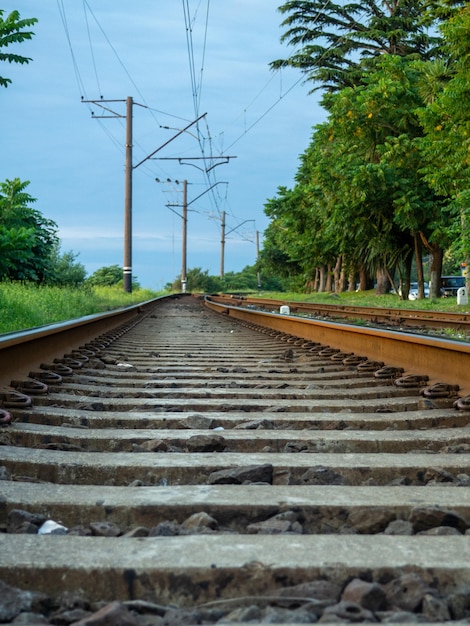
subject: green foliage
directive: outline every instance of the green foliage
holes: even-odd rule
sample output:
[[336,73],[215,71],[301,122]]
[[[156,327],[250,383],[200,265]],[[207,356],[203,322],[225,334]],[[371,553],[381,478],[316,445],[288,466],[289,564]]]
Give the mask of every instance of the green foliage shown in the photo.
[[[195,292],[214,293],[220,291],[222,288],[222,280],[218,277],[208,275],[208,270],[203,270],[200,268],[192,268],[187,271],[186,276],[186,292]],[[181,273],[173,282],[168,284],[167,286],[170,290],[179,292],[182,290],[181,277]]]
[[[6,18],[3,18],[5,11],[0,8],[0,49],[5,48],[13,44],[20,43],[31,39],[34,33],[25,29],[30,27],[37,23],[37,18],[32,18],[20,19],[20,13],[16,10],[11,12]],[[13,53],[0,51],[0,62],[16,63],[25,64],[29,63],[33,59]],[[0,85],[7,87],[12,81],[8,78],[0,76]]]
[[[318,265],[333,266],[338,256],[343,255],[349,269],[364,265],[371,273],[382,267],[392,269],[410,254],[414,233],[423,229],[430,236],[427,225],[433,194],[419,175],[420,159],[411,142],[422,131],[413,110],[421,104],[416,85],[418,75],[409,61],[398,56],[384,55],[376,64],[375,70],[364,73],[361,85],[345,88],[324,98],[329,114],[327,121],[315,128],[310,146],[302,156],[294,190],[280,189],[277,199],[268,201],[264,211],[272,220],[265,235],[271,250],[282,254],[300,267],[306,279],[312,278]],[[290,266],[280,258],[285,267]]]
[[[87,285],[94,286],[112,286],[116,285],[123,286],[123,270],[119,265],[115,264],[115,265],[103,267],[97,270],[89,277],[86,280]],[[133,290],[141,288],[138,282],[133,276],[132,285]]]
[[470,73],[470,6],[466,7],[442,25],[449,62],[449,77],[426,108],[418,112],[426,135],[417,143],[425,159],[424,175],[426,180],[433,189],[447,201],[447,211],[451,221],[448,231],[449,237],[460,241],[457,247],[462,259],[470,260]]
[[71,251],[60,254],[60,245],[58,244],[52,250],[49,267],[49,277],[47,281],[48,285],[69,286],[77,287],[84,283],[86,276],[86,271],[84,266],[80,263],[75,262],[79,255]]
[[137,290],[131,294],[125,293],[118,287],[83,287],[79,288],[37,285],[32,283],[17,283],[1,282],[0,287],[0,333],[12,332],[76,318],[117,308],[148,300],[159,295],[147,290]]
[[[188,270],[186,288],[188,292],[196,292],[211,293],[235,291],[253,291],[257,290],[260,284],[263,289],[272,289],[283,290],[284,286],[282,279],[278,276],[274,274],[259,273],[256,266],[247,266],[240,272],[226,272],[223,278],[209,275],[208,270],[203,270],[200,268],[195,268]],[[167,290],[180,292],[182,288],[181,281],[181,274],[172,283],[168,283],[165,288]]]
[[5,279],[22,281],[45,282],[49,277],[49,262],[54,249],[58,242],[56,233],[57,225],[51,220],[46,219],[39,211],[32,209],[30,205],[37,201],[24,191],[29,184],[29,181],[22,182],[17,178],[0,183],[0,281]]
[[91,286],[110,286],[119,284],[123,279],[123,269],[118,265],[116,264],[114,265],[100,268],[93,273],[87,280],[87,284]]
[[359,272],[362,286],[375,273],[379,283],[392,278],[397,271],[405,286],[409,281],[413,255],[419,284],[423,285],[422,256],[424,249],[430,258],[431,293],[437,296],[444,251],[450,251],[457,259],[470,261],[470,6],[461,0],[415,0],[338,4],[316,0],[288,0],[278,9],[287,16],[282,25],[288,28],[281,40],[296,46],[297,52],[286,60],[273,62],[272,67],[297,66],[326,91],[321,102],[328,114],[326,122],[315,127],[310,145],[301,157],[294,189],[279,188],[277,197],[267,201],[264,212],[272,219],[265,234],[265,247],[260,256],[260,265],[309,285],[315,277],[314,287],[321,290],[324,279],[334,274],[335,288],[345,288],[345,273],[353,286]]
[[261,288],[265,290],[274,290],[283,291],[283,283],[281,279],[275,275],[262,274],[258,272],[256,266],[247,266],[239,272],[226,272],[222,280],[222,290],[226,292],[235,291],[255,291]]
[[388,1],[372,0],[360,3],[353,2],[342,4],[321,0],[288,0],[277,9],[286,16],[281,25],[288,28],[280,39],[295,48],[296,52],[287,59],[272,61],[271,68],[290,66],[301,69],[307,76],[308,80],[315,82],[317,89],[322,88],[332,91],[359,84],[362,80],[364,71],[373,67],[375,59],[387,54],[407,57],[412,55],[427,59],[433,56],[439,39],[428,34],[423,18],[424,1],[420,0],[392,0]]

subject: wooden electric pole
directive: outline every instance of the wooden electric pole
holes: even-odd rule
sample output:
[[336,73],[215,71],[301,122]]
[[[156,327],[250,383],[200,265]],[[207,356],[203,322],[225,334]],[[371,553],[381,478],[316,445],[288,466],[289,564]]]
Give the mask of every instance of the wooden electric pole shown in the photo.
[[186,294],[187,272],[187,213],[188,209],[187,196],[187,180],[183,180],[183,185],[182,225],[182,269],[181,278],[182,292]]
[[220,278],[224,278],[224,270],[225,238],[225,219],[226,215],[225,211],[222,211],[221,232],[221,246],[220,269]]
[[123,282],[124,292],[132,293],[132,172],[133,168],[132,163],[132,143],[133,139],[132,118],[133,101],[132,97],[127,97],[126,102],[126,135],[125,156],[125,173],[124,228],[124,249],[123,272]]
[[[132,177],[133,170],[137,168],[149,159],[153,158],[155,154],[170,143],[207,114],[205,113],[189,124],[143,159],[133,167],[132,162],[133,126],[132,124],[133,108],[134,102],[132,97],[127,97],[125,101],[126,103],[126,116],[125,172],[124,207],[124,248],[123,271],[123,283],[124,291],[131,293],[132,291]],[[109,104],[119,102],[124,102],[124,100],[109,100],[101,98],[94,100],[86,100],[82,98],[83,103],[94,104],[102,109],[104,113],[98,116],[92,115],[95,119],[114,118],[123,118],[124,116],[111,109]],[[183,265],[184,271],[184,288],[186,283],[186,252],[184,251]],[[185,230],[187,220],[183,218],[183,226]],[[186,232],[184,229],[184,237],[186,237]],[[185,214],[187,210],[186,205]]]

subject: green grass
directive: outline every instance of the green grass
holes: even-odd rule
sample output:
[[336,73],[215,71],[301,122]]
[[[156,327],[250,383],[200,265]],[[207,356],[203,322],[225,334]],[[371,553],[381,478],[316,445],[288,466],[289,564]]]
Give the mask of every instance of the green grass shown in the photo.
[[130,294],[123,292],[122,288],[114,287],[73,288],[36,286],[32,284],[0,283],[0,333],[5,333],[33,328],[127,306],[154,298],[161,294],[147,290],[137,290]]
[[[121,287],[66,288],[60,287],[40,287],[30,284],[0,283],[0,333],[7,333],[41,326],[127,306],[157,297],[164,293],[147,290],[137,290],[130,294],[123,292]],[[470,306],[458,306],[455,298],[445,298],[436,300],[402,301],[398,296],[391,294],[376,296],[373,291],[349,293],[345,292],[338,295],[329,293],[312,293],[308,294],[263,292],[247,294],[251,296],[290,301],[359,306],[406,309],[470,313]]]
[[276,299],[280,300],[298,302],[309,302],[322,304],[390,308],[396,308],[406,310],[424,310],[446,312],[470,313],[470,305],[458,305],[456,297],[442,298],[431,300],[427,299],[411,301],[409,300],[401,300],[398,295],[390,294],[378,296],[372,291],[354,292],[344,292],[340,294],[324,293],[312,293],[308,294],[292,293],[282,293],[264,292],[250,293],[250,297],[256,297]]

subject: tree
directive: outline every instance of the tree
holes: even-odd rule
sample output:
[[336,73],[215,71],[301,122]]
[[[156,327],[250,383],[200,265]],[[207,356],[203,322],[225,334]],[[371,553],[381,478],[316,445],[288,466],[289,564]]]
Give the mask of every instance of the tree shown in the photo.
[[287,59],[273,61],[270,67],[274,69],[289,66],[298,68],[307,75],[307,80],[318,83],[316,87],[332,91],[359,84],[362,79],[364,70],[372,68],[375,60],[384,54],[418,57],[424,59],[432,58],[436,53],[440,38],[429,36],[423,18],[424,0],[369,0],[341,5],[328,0],[289,0],[277,9],[286,16],[281,25],[288,28],[280,40],[299,49]]
[[[424,106],[420,91],[420,76],[413,60],[396,55],[384,55],[375,62],[375,68],[364,72],[359,85],[324,95],[324,105],[329,113],[327,121],[315,127],[310,145],[302,156],[294,190],[280,190],[278,197],[265,205],[265,212],[272,219],[265,236],[270,250],[278,250],[284,257],[284,264],[295,261],[307,277],[316,271],[325,274],[327,281],[333,278],[335,291],[343,290],[348,275],[350,286],[355,285],[358,273],[366,279],[368,275],[376,275],[378,294],[387,292],[397,269],[403,282],[402,291],[404,298],[408,295],[412,256],[415,255],[421,294],[424,298],[424,280],[421,257],[423,245],[431,252],[439,267],[443,249],[447,242],[445,231],[447,216],[442,211],[442,201],[422,176],[423,158],[413,141],[423,133],[416,111]],[[323,290],[324,276],[320,276],[316,289]]]
[[119,265],[115,264],[116,265],[107,266],[100,268],[93,273],[86,281],[90,286],[112,286],[122,284],[123,280],[123,270]]
[[46,283],[54,285],[78,287],[84,283],[86,276],[86,271],[84,266],[80,263],[76,262],[78,255],[72,251],[66,252],[61,254],[59,242],[57,243],[51,253],[49,265],[49,277]]
[[[203,271],[201,268],[192,268],[187,271],[186,278],[186,288],[188,292],[195,291],[207,293],[214,293],[222,290],[222,280],[218,277],[210,276],[207,269]],[[181,274],[172,283],[167,285],[166,287],[174,291],[181,291]]]
[[449,217],[448,237],[454,241],[453,250],[461,259],[468,262],[470,258],[470,158],[469,154],[470,136],[470,7],[467,6],[442,25],[446,51],[449,56],[451,73],[450,78],[425,109],[420,110],[420,119],[426,134],[417,143],[425,160],[424,172],[426,181],[445,201],[446,206],[445,211]]
[[[221,280],[223,291],[256,291],[258,288],[258,270],[256,265],[251,265],[244,268],[239,272],[227,272]],[[260,277],[261,288],[265,291],[283,291],[284,287],[282,282],[277,276],[269,275],[262,273]]]
[[31,197],[25,190],[30,181],[22,182],[17,178],[0,183],[0,280],[8,279],[12,280],[29,281],[41,283],[47,280],[49,276],[49,264],[52,252],[58,241],[57,234],[57,223],[47,219],[38,211],[28,206],[37,200]]
[[[4,9],[0,9],[0,49],[6,48],[12,44],[19,43],[32,39],[34,33],[28,30],[24,30],[34,25],[38,20],[35,18],[20,19],[20,13],[16,10],[12,12],[3,20]],[[0,52],[0,61],[5,61],[11,63],[27,64],[33,59],[13,53]],[[12,81],[8,78],[0,76],[0,85],[7,87]]]

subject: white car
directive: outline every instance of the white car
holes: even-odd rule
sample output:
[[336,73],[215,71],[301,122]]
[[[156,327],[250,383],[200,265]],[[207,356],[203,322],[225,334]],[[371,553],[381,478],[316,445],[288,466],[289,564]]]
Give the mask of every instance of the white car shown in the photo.
[[[418,284],[417,282],[413,282],[411,283],[410,284],[410,288],[408,298],[410,300],[417,300],[418,298]],[[425,281],[424,286],[424,294],[427,299],[429,296],[429,285]]]

